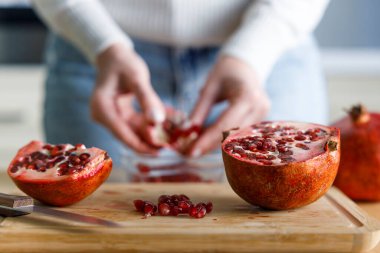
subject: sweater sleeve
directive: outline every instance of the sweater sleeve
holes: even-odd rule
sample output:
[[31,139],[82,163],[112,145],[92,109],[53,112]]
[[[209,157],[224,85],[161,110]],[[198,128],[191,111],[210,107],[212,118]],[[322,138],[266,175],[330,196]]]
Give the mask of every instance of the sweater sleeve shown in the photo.
[[241,24],[238,28],[227,41],[223,47],[221,53],[227,55],[233,56],[242,60],[249,64],[256,72],[260,81],[264,84],[273,66],[281,55],[286,51],[297,44],[317,26],[328,4],[328,0],[258,0],[251,4],[245,13]]
[[123,43],[129,47],[133,46],[131,39],[125,34],[110,16],[102,4],[97,0],[33,0],[34,7],[40,16],[51,29],[55,32],[74,44],[78,48],[83,52],[90,62],[94,63],[97,55],[114,43]]

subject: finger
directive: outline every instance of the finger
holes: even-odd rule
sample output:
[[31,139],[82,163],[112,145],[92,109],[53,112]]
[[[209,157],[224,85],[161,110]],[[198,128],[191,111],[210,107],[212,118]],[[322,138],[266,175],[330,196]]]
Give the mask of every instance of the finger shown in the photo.
[[200,137],[194,144],[190,151],[190,156],[198,156],[206,153],[210,151],[216,147],[220,142],[222,138],[222,133],[224,130],[232,128],[240,125],[245,118],[249,111],[249,104],[241,102],[232,103],[221,115],[216,121],[215,123],[205,130],[205,131]]
[[153,123],[162,123],[165,119],[166,115],[165,114],[165,108],[162,102],[157,94],[154,90],[149,83],[140,83],[139,85],[135,85],[135,94],[140,105],[143,113],[147,121]]
[[95,92],[92,102],[93,108],[93,115],[94,119],[108,128],[114,135],[118,139],[133,149],[138,152],[145,153],[155,154],[156,150],[152,148],[142,141],[130,127],[123,120],[117,112],[116,104],[112,98],[108,99],[98,92]]
[[204,87],[201,91],[197,102],[189,118],[191,122],[195,125],[203,125],[203,123],[207,117],[211,109],[211,108],[215,102],[217,90],[215,90],[216,85],[213,84],[213,81],[210,81],[206,83]]

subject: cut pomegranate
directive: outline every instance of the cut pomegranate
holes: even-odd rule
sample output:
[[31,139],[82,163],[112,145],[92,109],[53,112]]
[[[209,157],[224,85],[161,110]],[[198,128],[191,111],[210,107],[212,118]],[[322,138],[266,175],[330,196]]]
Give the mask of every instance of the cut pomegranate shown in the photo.
[[286,209],[300,207],[315,201],[325,193],[331,185],[336,175],[340,156],[339,129],[315,124],[295,122],[263,122],[241,129],[237,129],[224,133],[225,138],[222,144],[222,152],[228,181],[235,192],[246,201],[252,204],[271,209]]
[[163,123],[154,125],[150,124],[145,127],[146,133],[142,134],[150,144],[156,147],[169,147],[181,153],[186,152],[188,148],[196,139],[199,135],[201,131],[200,126],[190,124],[191,123],[185,115],[186,114],[169,107],[165,109],[167,118]]
[[33,141],[20,149],[9,166],[8,170],[8,174],[20,189],[28,195],[46,204],[57,206],[66,206],[78,202],[92,193],[107,179],[112,169],[112,161],[105,151],[97,148],[87,148],[82,144],[75,146],[68,144],[53,145],[51,144],[45,144],[39,141]]
[[342,119],[332,125],[341,129],[342,157],[337,176],[334,184],[350,197],[355,200],[376,201],[380,201],[380,113],[371,113],[362,105],[353,106],[349,112],[349,116]]
[[189,197],[183,194],[179,195],[163,195],[159,196],[157,206],[148,201],[139,200],[134,200],[134,205],[137,211],[143,213],[145,217],[147,217],[155,214],[157,210],[161,216],[177,216],[181,214],[187,214],[192,217],[197,218],[203,218],[206,214],[211,212],[213,208],[211,201],[206,204],[202,202],[194,206],[191,201]]

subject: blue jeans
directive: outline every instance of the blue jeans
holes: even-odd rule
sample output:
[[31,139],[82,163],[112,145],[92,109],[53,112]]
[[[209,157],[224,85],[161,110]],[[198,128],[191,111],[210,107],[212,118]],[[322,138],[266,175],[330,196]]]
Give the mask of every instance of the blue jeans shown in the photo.
[[[87,146],[95,146],[108,150],[116,165],[120,165],[121,154],[125,152],[126,147],[113,137],[111,133],[104,127],[92,121],[90,116],[89,101],[95,81],[95,70],[80,53],[70,44],[56,35],[50,35],[48,42],[46,57],[47,70],[46,91],[44,106],[44,128],[47,141],[51,143],[83,143]],[[295,48],[285,53],[276,64],[265,86],[271,100],[271,108],[267,120],[293,120],[326,123],[327,119],[327,97],[325,84],[320,65],[319,53],[313,39],[309,38]],[[151,81],[155,90],[166,104],[181,108],[181,109],[189,112],[196,101],[198,92],[204,83],[207,75],[217,56],[218,48],[214,47],[191,49],[179,49],[136,40],[134,40],[136,50],[146,62],[151,74]],[[221,104],[214,107],[207,120],[207,124],[213,121],[221,111],[225,108],[226,104]]]

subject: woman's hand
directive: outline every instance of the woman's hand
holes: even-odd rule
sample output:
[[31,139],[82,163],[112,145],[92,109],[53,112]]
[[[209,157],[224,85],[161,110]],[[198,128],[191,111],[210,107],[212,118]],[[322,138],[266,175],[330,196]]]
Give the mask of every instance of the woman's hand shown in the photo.
[[[106,127],[119,139],[137,152],[148,153],[156,153],[155,149],[147,144],[139,137],[135,119],[143,119],[148,122],[158,123],[164,120],[165,116],[165,112],[164,107],[158,96],[153,89],[151,85],[149,71],[146,64],[134,50],[121,44],[114,44],[103,52],[97,57],[96,62],[98,72],[96,84],[91,100],[91,111],[93,119]],[[137,114],[134,109],[132,102],[136,97],[142,109],[142,115]]]
[[202,125],[206,118],[210,110],[214,104],[226,100],[229,102],[229,106],[210,127],[208,127],[191,148],[189,154],[192,156],[198,156],[206,153],[216,148],[220,143],[222,139],[222,131],[235,127],[241,127],[249,125],[262,120],[266,115],[270,107],[270,102],[266,93],[259,83],[253,69],[248,65],[242,61],[236,58],[228,56],[222,56],[218,61],[209,75],[205,85],[201,91],[199,99],[192,113],[191,118],[192,123],[198,125]]

